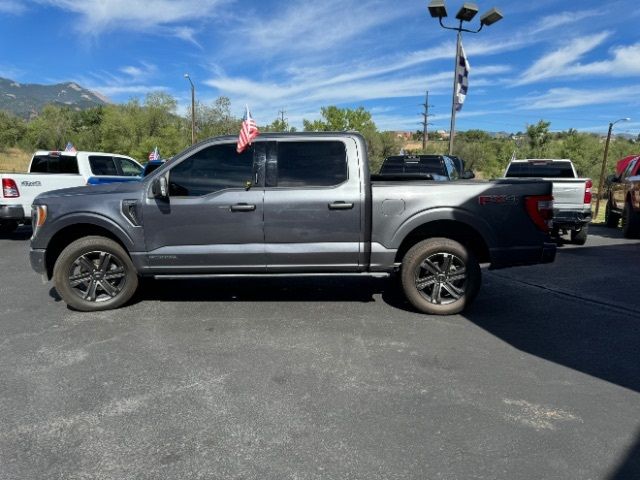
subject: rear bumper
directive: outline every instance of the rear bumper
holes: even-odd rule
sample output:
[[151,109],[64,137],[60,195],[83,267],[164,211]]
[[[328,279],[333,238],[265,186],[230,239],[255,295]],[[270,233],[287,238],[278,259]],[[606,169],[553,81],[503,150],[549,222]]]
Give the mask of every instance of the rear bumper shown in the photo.
[[542,247],[521,247],[501,249],[491,249],[491,264],[490,269],[508,268],[506,267],[530,265],[554,262],[557,248],[555,243],[544,243]]
[[28,219],[25,215],[22,205],[0,205],[0,221],[5,220],[28,221]]
[[47,274],[46,261],[46,250],[42,249],[31,249],[29,254],[31,267],[36,272],[40,274]]
[[586,209],[580,210],[568,210],[558,209],[554,210],[553,226],[559,228],[581,227],[592,221],[592,213],[590,208]]

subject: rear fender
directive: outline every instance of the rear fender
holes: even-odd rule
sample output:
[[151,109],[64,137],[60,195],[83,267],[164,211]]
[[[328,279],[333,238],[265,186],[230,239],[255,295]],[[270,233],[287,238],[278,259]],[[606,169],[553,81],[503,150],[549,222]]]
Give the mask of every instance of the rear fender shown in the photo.
[[399,248],[403,241],[416,229],[430,223],[443,220],[452,221],[467,225],[477,231],[489,248],[497,245],[497,240],[493,230],[487,222],[482,218],[467,211],[462,209],[440,208],[436,208],[421,212],[411,217],[398,228],[392,238],[391,244],[387,247],[395,249]]

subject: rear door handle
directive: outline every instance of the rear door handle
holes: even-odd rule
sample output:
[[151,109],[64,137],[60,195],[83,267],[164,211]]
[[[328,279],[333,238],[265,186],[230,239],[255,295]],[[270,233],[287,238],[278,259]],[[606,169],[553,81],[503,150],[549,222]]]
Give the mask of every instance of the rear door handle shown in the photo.
[[240,203],[239,204],[231,205],[231,207],[230,208],[232,212],[248,212],[255,211],[256,209],[256,205],[252,204]]
[[353,203],[349,203],[342,201],[338,201],[329,204],[328,207],[331,210],[346,210],[353,209],[354,205]]

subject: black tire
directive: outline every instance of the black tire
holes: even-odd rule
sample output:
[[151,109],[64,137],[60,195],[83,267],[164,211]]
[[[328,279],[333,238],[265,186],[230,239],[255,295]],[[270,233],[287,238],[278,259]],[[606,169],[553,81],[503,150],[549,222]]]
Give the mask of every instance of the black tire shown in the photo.
[[14,220],[2,220],[4,221],[0,221],[0,234],[9,234],[14,232],[18,227],[18,222]]
[[623,212],[622,218],[622,222],[623,234],[625,238],[640,238],[640,213],[634,212],[632,206],[630,202],[626,202]]
[[583,245],[586,243],[588,235],[588,224],[584,224],[580,229],[571,229],[571,242],[577,245]]
[[620,221],[620,214],[612,212],[611,207],[611,199],[609,199],[605,211],[605,223],[608,228],[617,228]]
[[74,241],[63,250],[55,264],[53,274],[53,280],[57,291],[62,298],[71,308],[81,311],[100,311],[118,308],[131,299],[138,287],[138,276],[135,268],[127,252],[116,242],[108,238],[97,236],[90,236]]
[[[479,264],[474,254],[461,244],[453,240],[445,238],[432,238],[420,242],[413,246],[406,254],[403,259],[401,273],[401,282],[404,293],[410,303],[418,310],[424,313],[436,315],[449,315],[459,313],[471,304],[479,291],[481,280],[481,272]],[[421,289],[420,284],[427,284]]]

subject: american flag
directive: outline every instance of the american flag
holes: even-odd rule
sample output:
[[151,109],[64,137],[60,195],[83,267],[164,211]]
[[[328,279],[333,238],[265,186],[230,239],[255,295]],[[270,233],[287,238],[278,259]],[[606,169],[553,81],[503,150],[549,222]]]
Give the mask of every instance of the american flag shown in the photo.
[[148,159],[150,161],[160,160],[160,156],[157,145],[154,150],[155,151],[150,152]]
[[70,142],[68,142],[65,148],[65,152],[76,153],[77,151],[73,144]]
[[457,77],[456,86],[456,111],[460,111],[466,98],[468,90],[468,78],[470,70],[470,65],[466,56],[462,43],[460,43],[459,60],[456,72]]
[[246,106],[246,112],[242,124],[237,144],[237,152],[242,153],[260,133],[258,129],[255,120],[251,116],[248,106]]

